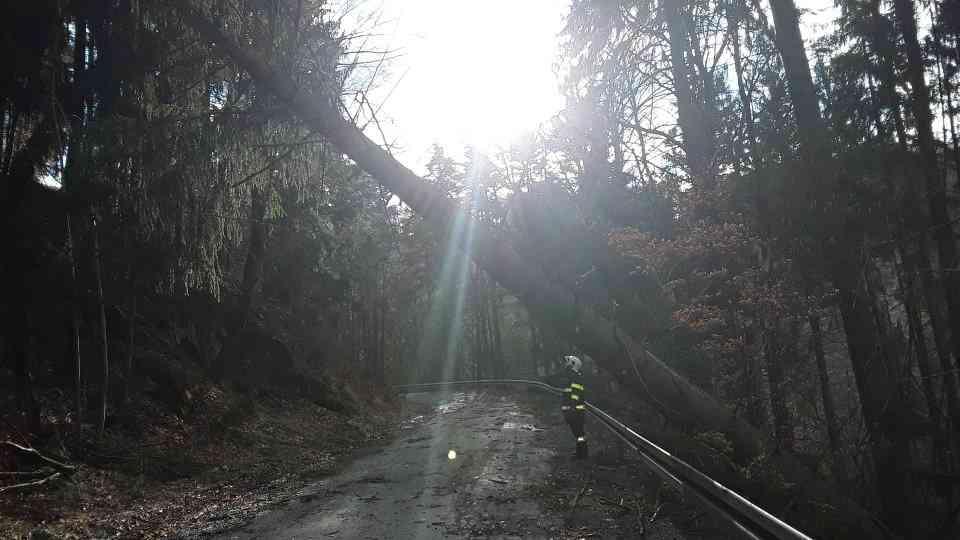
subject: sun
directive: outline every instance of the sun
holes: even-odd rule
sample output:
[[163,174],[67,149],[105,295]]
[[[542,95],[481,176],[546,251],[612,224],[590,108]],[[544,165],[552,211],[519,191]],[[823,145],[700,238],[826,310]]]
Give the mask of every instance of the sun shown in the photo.
[[[562,26],[566,2],[557,0],[388,0],[383,3],[384,20],[396,21],[394,27],[384,24],[392,48],[399,49],[404,55],[391,66],[391,77],[403,77],[390,94],[383,108],[385,116],[390,118],[389,128],[403,146],[414,152],[416,161],[434,143],[453,148],[468,145],[483,149],[506,145],[523,133],[533,130],[560,110],[563,102],[553,67],[556,63],[558,36]],[[380,88],[394,86],[388,80]]]

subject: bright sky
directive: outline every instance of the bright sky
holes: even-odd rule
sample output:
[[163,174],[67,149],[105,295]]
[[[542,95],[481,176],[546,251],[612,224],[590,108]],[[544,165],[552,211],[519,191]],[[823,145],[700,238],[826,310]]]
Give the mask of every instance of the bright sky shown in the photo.
[[428,158],[431,144],[438,143],[453,150],[469,145],[485,148],[508,142],[525,131],[533,129],[559,111],[563,104],[553,70],[557,40],[569,0],[373,0],[360,5],[352,16],[355,21],[359,12],[380,10],[383,14],[377,31],[382,34],[375,47],[397,49],[403,56],[393,62],[372,100],[380,102],[389,94],[381,113],[388,139],[397,138],[403,149],[397,153],[403,162],[416,170],[421,169]]
[[[394,49],[401,56],[391,61],[388,72],[378,71],[379,86],[370,95],[375,107],[383,105],[378,114],[388,140],[400,144],[395,154],[414,171],[421,171],[429,158],[431,144],[438,143],[455,153],[467,145],[485,148],[506,145],[526,131],[533,130],[560,110],[563,105],[553,67],[557,59],[558,37],[570,0],[339,0],[335,13],[349,13],[345,20],[346,30],[360,29],[379,34],[364,44],[362,40],[352,41],[352,49]],[[804,18],[804,37],[808,42],[822,34],[834,15],[833,0],[797,0],[797,6],[806,11]],[[379,13],[379,18],[367,19],[370,13]]]

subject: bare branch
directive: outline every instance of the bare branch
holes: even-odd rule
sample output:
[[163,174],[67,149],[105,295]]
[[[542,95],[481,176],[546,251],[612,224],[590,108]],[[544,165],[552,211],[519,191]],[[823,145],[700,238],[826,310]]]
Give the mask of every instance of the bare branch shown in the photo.
[[31,455],[42,461],[47,463],[57,470],[67,475],[70,475],[77,471],[77,466],[70,465],[44,455],[32,447],[26,447],[9,440],[5,440],[3,444],[11,447],[23,453]]
[[8,486],[0,487],[0,493],[17,489],[32,487],[38,486],[54,480],[63,475],[59,472],[56,472],[42,479],[30,482],[21,483]]

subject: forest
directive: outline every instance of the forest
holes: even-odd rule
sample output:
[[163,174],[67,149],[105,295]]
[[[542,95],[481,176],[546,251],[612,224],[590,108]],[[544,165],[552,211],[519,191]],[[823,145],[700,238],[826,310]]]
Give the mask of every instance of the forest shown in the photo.
[[[392,385],[458,379],[541,378],[557,370],[564,353],[586,357],[596,401],[616,408],[661,445],[818,538],[951,538],[960,535],[960,262],[957,233],[960,170],[960,1],[835,0],[836,16],[816,39],[808,37],[803,3],[792,0],[569,0],[557,41],[556,70],[565,105],[551,120],[497,149],[434,147],[429,162],[402,166],[383,133],[380,106],[371,96],[390,51],[367,50],[367,28],[352,28],[328,0],[36,0],[6,3],[0,20],[0,299],[0,472],[0,511],[7,496],[27,504],[85,464],[147,437],[144,426],[168,417],[213,423],[211,394],[249,403],[294,396],[343,415],[361,415],[395,401]],[[18,477],[29,451],[55,457],[50,475]]]

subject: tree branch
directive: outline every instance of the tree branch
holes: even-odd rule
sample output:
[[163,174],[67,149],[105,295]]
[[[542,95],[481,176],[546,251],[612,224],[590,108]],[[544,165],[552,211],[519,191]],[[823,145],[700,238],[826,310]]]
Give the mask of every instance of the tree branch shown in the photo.
[[7,439],[3,444],[11,447],[22,453],[34,456],[36,458],[48,464],[58,471],[68,476],[76,472],[77,467],[72,465],[67,464],[42,454],[34,448],[23,446]]
[[63,475],[59,472],[56,472],[42,479],[30,482],[21,483],[8,486],[0,487],[0,493],[17,489],[32,487],[38,486],[54,480]]

